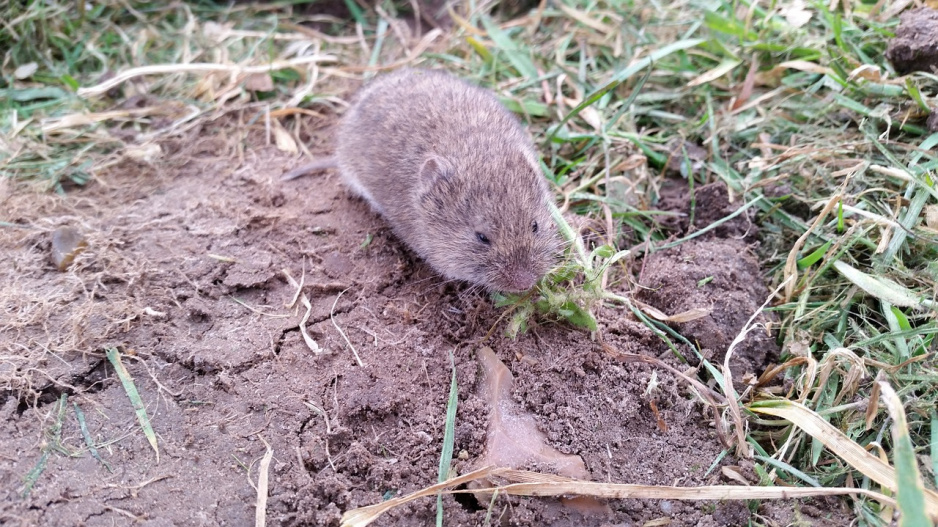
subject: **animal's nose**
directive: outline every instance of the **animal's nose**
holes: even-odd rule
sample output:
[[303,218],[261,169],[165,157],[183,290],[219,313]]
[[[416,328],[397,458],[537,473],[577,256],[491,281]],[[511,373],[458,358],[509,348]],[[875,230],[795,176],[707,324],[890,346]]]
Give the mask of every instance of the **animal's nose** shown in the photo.
[[528,290],[536,284],[538,277],[530,268],[516,268],[514,269],[510,269],[506,276],[507,282],[508,290],[514,292],[519,292]]

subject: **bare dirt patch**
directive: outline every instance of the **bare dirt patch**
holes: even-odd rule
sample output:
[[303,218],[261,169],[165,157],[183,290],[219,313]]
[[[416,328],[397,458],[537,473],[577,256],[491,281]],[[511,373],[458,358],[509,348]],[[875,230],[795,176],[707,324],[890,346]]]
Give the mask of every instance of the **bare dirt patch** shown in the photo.
[[[248,525],[254,523],[255,479],[266,440],[273,450],[267,523],[274,525],[337,525],[341,512],[422,488],[436,482],[451,369],[449,354],[454,351],[459,393],[455,443],[457,472],[467,472],[483,453],[488,412],[475,345],[500,318],[490,299],[459,284],[446,284],[396,240],[386,225],[362,202],[348,196],[333,173],[283,183],[277,178],[297,163],[264,142],[263,130],[232,121],[194,132],[191,140],[163,143],[164,159],[152,165],[124,162],[102,174],[100,181],[63,198],[16,189],[5,197],[3,221],[19,226],[0,229],[0,247],[12,265],[2,269],[3,307],[0,413],[0,520],[11,525]],[[681,381],[665,370],[619,360],[608,349],[654,356],[679,369],[687,368],[659,338],[620,307],[606,306],[597,313],[605,347],[569,325],[542,320],[513,341],[497,330],[487,343],[513,374],[515,403],[532,414],[553,449],[581,456],[594,481],[695,485],[725,482],[719,466],[707,472],[722,450],[711,419]],[[732,230],[648,257],[642,299],[668,312],[689,307],[714,307],[713,316],[682,328],[717,355],[767,295],[746,245]],[[498,498],[492,515],[503,525],[632,525],[667,516],[673,525],[743,525],[756,513],[784,523],[806,517],[839,525],[837,505],[759,504],[623,500],[609,503],[611,514],[587,516],[547,499]],[[50,439],[61,394],[82,408],[90,434],[111,471],[88,454],[72,407],[67,409],[59,444],[27,497],[23,483]],[[159,464],[138,427],[134,411],[102,350],[118,346],[151,416],[161,452]],[[89,242],[68,273],[57,272],[49,258],[51,230],[62,225],[77,227]],[[304,344],[298,325],[301,314],[284,306],[295,294],[281,270],[303,279],[313,308],[308,332],[327,351],[316,355]],[[445,496],[446,525],[481,525],[488,511],[472,498]],[[423,500],[387,514],[379,525],[430,525],[435,515],[433,500]],[[770,336],[748,339],[739,371],[758,373],[775,351]],[[336,326],[341,327],[365,365],[360,367]],[[715,277],[704,288],[697,285],[704,276]],[[737,258],[713,257],[733,250]],[[719,465],[737,463],[728,455]]]

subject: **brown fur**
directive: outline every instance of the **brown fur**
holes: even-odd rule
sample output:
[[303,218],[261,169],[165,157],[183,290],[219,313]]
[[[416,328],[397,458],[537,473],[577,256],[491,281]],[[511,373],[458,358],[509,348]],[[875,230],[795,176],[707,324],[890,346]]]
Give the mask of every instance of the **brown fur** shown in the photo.
[[[500,104],[492,93],[439,71],[404,69],[378,77],[361,90],[339,126],[335,158],[345,183],[384,216],[400,238],[445,277],[476,283],[490,290],[517,291],[529,289],[549,270],[560,245],[547,203],[553,198],[539,167],[533,144],[516,117]],[[489,239],[489,245],[480,240],[478,233]]]

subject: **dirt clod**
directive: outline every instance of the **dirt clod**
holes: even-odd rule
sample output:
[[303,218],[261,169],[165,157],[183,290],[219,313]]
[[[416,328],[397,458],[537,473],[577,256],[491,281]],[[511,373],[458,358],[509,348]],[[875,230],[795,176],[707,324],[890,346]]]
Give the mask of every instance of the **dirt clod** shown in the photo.
[[[676,329],[687,338],[699,344],[705,357],[720,364],[730,345],[769,294],[760,279],[758,264],[744,243],[734,240],[717,240],[693,240],[672,249],[651,255],[647,260],[642,282],[644,286],[640,298],[669,315],[699,308],[710,310],[709,316],[687,322],[675,324]],[[766,362],[777,358],[778,348],[772,336],[763,329],[757,329],[749,334],[734,351],[731,369],[737,381],[746,373],[759,373]],[[764,325],[766,318],[761,314],[756,322]]]
[[886,56],[892,63],[897,72],[902,75],[917,71],[932,73],[938,72],[938,10],[926,7],[921,7],[905,11],[900,16],[900,24],[896,31],[896,36],[890,41],[886,51]]

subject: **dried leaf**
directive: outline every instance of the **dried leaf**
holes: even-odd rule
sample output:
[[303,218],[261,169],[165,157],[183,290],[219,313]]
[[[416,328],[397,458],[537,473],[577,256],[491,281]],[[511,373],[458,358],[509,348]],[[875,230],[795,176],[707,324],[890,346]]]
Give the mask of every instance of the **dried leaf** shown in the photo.
[[260,91],[264,92],[273,91],[274,87],[273,81],[269,73],[258,73],[247,76],[244,82],[245,90],[256,92]]
[[[789,421],[809,435],[817,439],[856,470],[894,493],[898,488],[898,481],[895,469],[854,441],[819,415],[803,405],[786,400],[752,403],[748,408],[756,413],[772,415]],[[926,512],[933,520],[938,520],[938,493],[927,489],[924,491]]]
[[523,496],[557,496],[570,495],[617,499],[742,500],[765,499],[789,499],[816,496],[860,495],[869,497],[888,505],[896,503],[892,498],[867,489],[839,487],[827,488],[802,487],[724,486],[685,487],[622,484],[580,481],[554,475],[500,468],[487,467],[431,486],[408,495],[393,498],[374,505],[359,508],[345,512],[341,520],[341,527],[362,527],[367,526],[389,510],[423,497],[433,496],[448,489],[481,479],[504,478],[514,483],[484,490],[504,494]]
[[271,128],[274,136],[276,145],[279,150],[293,154],[298,154],[298,148],[296,142],[290,133],[282,126],[278,120],[273,120]]
[[743,476],[739,467],[733,466],[724,466],[721,470],[724,476],[731,480],[735,481],[742,484],[742,485],[749,486],[750,482]]
[[478,351],[478,358],[483,371],[483,395],[490,408],[489,422],[484,455],[475,465],[480,466],[498,466],[515,468],[535,464],[551,466],[560,474],[571,477],[586,479],[589,474],[580,456],[563,454],[547,444],[546,436],[538,428],[533,415],[527,413],[516,404],[512,396],[513,377],[510,371],[496,356],[491,348],[485,347]]
[[811,12],[807,10],[804,0],[793,0],[780,10],[781,13],[786,19],[790,25],[796,28],[800,28],[807,24],[813,16]]
[[20,66],[14,70],[14,78],[21,80],[26,79],[32,76],[38,69],[38,64],[35,62],[30,62]]
[[299,327],[302,336],[307,346],[313,353],[318,354],[325,351],[318,344],[307,332],[306,325],[312,312],[312,307],[310,302],[303,290],[303,283],[305,280],[305,273],[301,278],[301,282],[297,283],[286,268],[281,271],[287,279],[290,285],[295,288],[295,293],[293,298],[285,307],[289,308],[295,305],[297,301],[300,301],[305,309],[304,314],[300,322]]
[[741,64],[742,60],[729,60],[723,62],[709,71],[705,72],[688,82],[686,86],[691,87],[709,83],[725,75],[730,72]]
[[576,9],[569,7],[562,2],[557,2],[556,7],[570,17],[584,25],[606,36],[617,33],[617,29],[602,22],[598,19],[591,18],[586,12],[576,10]]
[[935,309],[935,303],[919,296],[912,291],[885,277],[875,276],[865,273],[839,260],[834,263],[835,269],[865,292],[879,299],[894,305],[905,307],[913,307],[924,306]]
[[799,60],[785,61],[777,66],[776,69],[782,69],[787,68],[794,69],[808,73],[825,74],[831,73],[830,69],[809,61]]
[[234,22],[229,22],[222,24],[216,22],[210,21],[203,24],[202,32],[205,37],[210,40],[217,43],[221,43],[231,35]]
[[162,157],[163,152],[159,144],[153,143],[149,143],[141,145],[128,145],[123,152],[126,157],[139,161],[150,163]]
[[272,448],[263,437],[258,436],[266,447],[266,451],[260,463],[258,471],[258,480],[256,488],[257,493],[255,507],[255,527],[266,527],[266,511],[269,489],[269,469],[274,453]]

